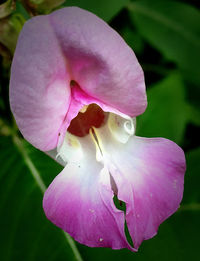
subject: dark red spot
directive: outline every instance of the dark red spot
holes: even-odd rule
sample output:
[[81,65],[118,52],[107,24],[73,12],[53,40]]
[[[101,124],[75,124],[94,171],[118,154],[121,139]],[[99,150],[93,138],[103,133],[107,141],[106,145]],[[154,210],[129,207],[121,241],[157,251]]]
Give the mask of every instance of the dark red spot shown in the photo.
[[102,125],[104,121],[105,115],[104,111],[97,105],[96,104],[92,104],[90,105],[89,105],[86,111],[86,112],[83,113],[79,112],[77,116],[72,120],[69,127],[68,126],[68,131],[72,134],[81,137],[86,136],[89,132],[90,127],[94,127],[98,128]]

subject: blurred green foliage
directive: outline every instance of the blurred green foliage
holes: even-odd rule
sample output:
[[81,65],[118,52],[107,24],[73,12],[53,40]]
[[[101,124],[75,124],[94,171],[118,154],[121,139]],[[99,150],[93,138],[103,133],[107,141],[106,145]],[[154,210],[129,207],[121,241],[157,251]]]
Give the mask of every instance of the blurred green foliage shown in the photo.
[[[198,1],[140,0],[136,1],[120,0],[101,1],[85,0],[67,0],[60,6],[63,1],[59,1],[54,5],[49,1],[9,1],[0,1],[0,125],[0,230],[0,261],[63,260],[81,260],[80,253],[83,260],[155,260],[199,260],[200,256],[198,248],[200,229],[199,223],[200,217],[200,99],[199,85],[200,81],[199,65],[200,57],[200,17]],[[157,236],[143,243],[138,253],[133,253],[127,250],[118,250],[89,248],[78,244],[78,251],[66,235],[47,220],[44,215],[42,208],[42,194],[45,188],[60,171],[61,167],[48,157],[34,148],[21,138],[10,112],[8,94],[10,66],[18,34],[24,22],[35,14],[49,13],[52,9],[75,5],[93,12],[109,23],[112,27],[118,31],[135,52],[144,70],[147,87],[148,101],[148,107],[145,113],[137,118],[137,135],[149,137],[166,137],[178,143],[186,151],[187,167],[184,198],[180,210],[160,226]]]
[[149,1],[147,0],[137,1],[129,4],[130,10],[130,15],[131,19],[141,34],[148,42],[162,53],[162,55],[171,61],[175,62],[180,69],[184,72],[183,76],[195,82],[199,82],[199,71],[200,49],[200,18],[199,11],[188,5],[174,1],[161,1],[153,0]]
[[160,81],[152,86],[147,92],[148,102],[148,106],[145,113],[138,117],[138,126],[137,131],[139,135],[149,137],[164,137],[172,140],[181,145],[182,139],[183,139],[187,121],[188,120],[186,106],[184,85],[182,79],[179,74],[169,74],[169,76],[164,78],[164,80]]

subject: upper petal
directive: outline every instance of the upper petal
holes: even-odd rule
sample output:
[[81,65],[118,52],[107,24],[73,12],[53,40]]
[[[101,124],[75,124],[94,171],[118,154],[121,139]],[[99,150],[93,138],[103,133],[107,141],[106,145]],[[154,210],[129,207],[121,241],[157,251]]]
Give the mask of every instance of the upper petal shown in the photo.
[[[117,111],[131,116],[135,116],[142,113],[146,107],[146,96],[143,72],[133,52],[119,35],[103,21],[91,13],[75,7],[70,7],[58,10],[47,16],[42,16],[34,17],[26,23],[20,35],[14,57],[11,70],[10,93],[10,102],[12,111],[20,130],[26,139],[39,149],[47,151],[56,147],[60,133],[65,133],[72,117],[76,116],[81,105],[92,101],[112,112]],[[76,81],[80,87],[81,91],[84,95],[71,97],[71,89],[70,84],[71,80]]]
[[130,116],[136,116],[144,112],[146,105],[146,93],[143,72],[132,49],[128,46],[118,33],[111,28],[102,20],[90,12],[75,7],[71,7],[58,10],[50,15],[50,20],[60,43],[63,51],[69,62],[72,74],[73,80],[77,81],[83,91],[94,98]]
[[69,88],[70,78],[68,71],[66,69],[66,61],[52,27],[49,23],[48,16],[39,16],[33,18],[26,23],[19,37],[11,69],[10,92],[10,100],[11,108],[19,128],[25,138],[36,147],[42,150],[48,150],[52,149],[56,146],[60,128],[66,115],[70,100],[70,92]]

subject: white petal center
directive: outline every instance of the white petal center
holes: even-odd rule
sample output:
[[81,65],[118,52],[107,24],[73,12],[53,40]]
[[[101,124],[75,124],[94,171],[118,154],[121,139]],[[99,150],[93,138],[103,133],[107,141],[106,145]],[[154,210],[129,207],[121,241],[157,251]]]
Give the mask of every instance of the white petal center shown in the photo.
[[66,132],[65,138],[61,146],[57,147],[57,154],[56,158],[60,157],[67,165],[68,162],[79,163],[84,156],[84,146],[89,146],[88,142],[94,144],[96,148],[96,161],[101,163],[105,166],[109,158],[109,152],[104,149],[105,145],[104,147],[105,139],[107,143],[108,142],[112,142],[112,139],[108,140],[108,137],[113,136],[115,140],[120,143],[126,143],[129,139],[131,135],[132,137],[135,133],[136,119],[128,116],[122,117],[118,115],[113,113],[109,113],[109,115],[106,124],[99,128],[91,127],[88,135],[84,137],[79,137],[72,134],[68,132]]

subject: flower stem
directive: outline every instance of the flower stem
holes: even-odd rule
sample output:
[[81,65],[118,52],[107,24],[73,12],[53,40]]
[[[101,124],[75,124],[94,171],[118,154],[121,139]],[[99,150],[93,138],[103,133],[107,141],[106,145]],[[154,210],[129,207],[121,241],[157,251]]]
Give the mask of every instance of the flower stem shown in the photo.
[[[24,147],[23,143],[19,137],[15,135],[13,137],[13,141],[18,150],[22,156],[26,165],[30,171],[30,172],[35,180],[43,195],[46,189],[46,186],[41,177],[39,172],[35,166],[33,162],[27,152],[25,147]],[[61,230],[62,231],[67,242],[71,248],[72,251],[74,255],[76,261],[83,261],[83,260],[79,252],[73,239],[65,232]]]

